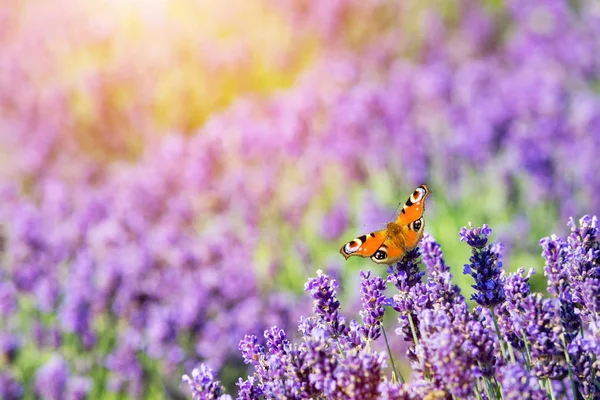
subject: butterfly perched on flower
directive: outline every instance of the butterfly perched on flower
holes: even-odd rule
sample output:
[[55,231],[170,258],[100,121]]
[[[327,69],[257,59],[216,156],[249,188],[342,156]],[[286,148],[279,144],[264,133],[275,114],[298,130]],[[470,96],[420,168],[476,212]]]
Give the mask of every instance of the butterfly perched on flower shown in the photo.
[[391,264],[402,259],[406,253],[415,248],[423,236],[425,224],[423,216],[426,198],[430,192],[427,185],[423,184],[415,189],[405,203],[395,222],[389,222],[385,229],[360,236],[349,242],[341,248],[340,253],[347,259],[352,256],[370,257],[373,262],[380,264]]

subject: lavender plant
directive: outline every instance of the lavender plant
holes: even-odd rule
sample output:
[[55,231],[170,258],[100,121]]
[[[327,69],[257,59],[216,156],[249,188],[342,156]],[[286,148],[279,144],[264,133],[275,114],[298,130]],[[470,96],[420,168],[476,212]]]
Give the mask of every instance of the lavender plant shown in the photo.
[[[390,204],[397,199],[389,188],[430,180],[452,219],[467,207],[477,220],[501,214],[510,249],[521,242],[513,230],[529,234],[560,219],[540,213],[547,205],[563,216],[598,211],[599,181],[600,109],[597,84],[600,73],[600,14],[595,0],[531,0],[525,8],[515,0],[488,3],[471,0],[448,0],[443,11],[432,1],[377,1],[307,2],[303,0],[248,0],[241,9],[195,0],[163,2],[141,7],[123,2],[107,8],[103,1],[23,0],[0,8],[0,397],[36,396],[38,371],[49,371],[48,360],[61,359],[62,389],[43,394],[85,393],[94,398],[110,393],[137,398],[173,390],[166,384],[183,369],[204,360],[216,370],[242,368],[235,346],[244,333],[262,331],[275,324],[289,334],[304,306],[291,294],[307,271],[322,265],[328,248],[353,223],[376,226],[391,214],[377,209],[375,196],[348,202],[347,189],[368,181],[384,188],[377,195]],[[594,255],[588,239],[549,237],[544,244],[551,302],[529,296],[529,277],[499,274],[501,248],[473,248],[468,277],[450,280],[448,268],[433,240],[422,243],[423,262],[431,272],[422,283],[415,252],[388,276],[399,292],[382,303],[381,282],[366,272],[364,290],[356,293],[365,306],[358,321],[334,314],[325,329],[343,349],[376,349],[387,331],[380,329],[382,306],[399,312],[398,330],[407,341],[411,361],[437,350],[431,336],[466,346],[481,355],[480,374],[491,379],[505,360],[531,353],[533,374],[572,376],[578,390],[593,394],[594,386],[582,384],[595,370],[589,367],[593,346],[581,339],[598,307]],[[214,42],[196,19],[198,9],[222,13],[217,20],[231,27],[232,42]],[[477,318],[468,317],[456,282],[474,278],[478,303]],[[564,362],[551,342],[557,338],[575,349],[572,364]],[[304,318],[302,336],[311,339],[319,318]],[[558,306],[564,335],[551,331],[556,318],[544,314]],[[469,325],[470,342],[461,342],[454,319]],[[389,381],[384,396],[399,396],[408,390]],[[261,39],[266,27],[277,27],[276,41]],[[248,393],[259,393],[257,378],[243,383]],[[488,331],[502,335],[503,345],[488,338]],[[450,317],[422,312],[442,307]],[[250,44],[244,32],[259,35],[261,40]],[[533,345],[524,339],[544,336],[545,342]],[[247,14],[268,18],[252,25]],[[540,327],[530,324],[530,314],[541,320]],[[424,373],[434,376],[429,365],[420,366]],[[487,195],[495,201],[471,201]],[[462,350],[456,359],[470,357]]]
[[[361,271],[362,324],[353,319],[346,327],[336,291],[337,283],[321,271],[305,285],[305,289],[314,300],[314,315],[301,321],[302,340],[296,343],[290,341],[284,331],[276,327],[264,332],[265,342],[251,335],[242,340],[239,347],[247,363],[253,366],[251,375],[245,380],[240,379],[238,399],[320,398],[327,399],[600,399],[600,316],[590,298],[598,294],[580,293],[572,298],[570,314],[584,316],[585,324],[572,324],[573,318],[566,319],[557,292],[552,290],[557,273],[565,278],[562,282],[566,292],[582,284],[593,285],[600,270],[600,259],[597,218],[585,216],[578,223],[570,222],[572,232],[567,240],[550,237],[542,240],[543,254],[551,268],[547,274],[551,298],[530,292],[529,277],[522,268],[507,275],[499,261],[503,247],[488,241],[492,230],[486,225],[479,228],[463,227],[459,238],[471,246],[473,254],[464,271],[475,279],[474,309],[470,309],[466,300],[454,284],[440,248],[431,235],[426,235],[418,248],[408,253],[404,260],[389,268],[387,281]],[[397,332],[409,343],[406,353],[412,370],[409,382],[403,379],[395,367],[389,368],[391,360],[401,361],[401,355],[372,349],[371,343],[380,339],[381,323],[385,309],[396,310],[400,327]],[[203,364],[182,379],[189,384],[195,399],[227,399],[219,383]],[[393,283],[398,292],[390,299],[384,294],[388,282]],[[552,249],[556,249],[555,242],[564,244],[560,260]],[[426,277],[417,268],[419,255],[426,268]]]

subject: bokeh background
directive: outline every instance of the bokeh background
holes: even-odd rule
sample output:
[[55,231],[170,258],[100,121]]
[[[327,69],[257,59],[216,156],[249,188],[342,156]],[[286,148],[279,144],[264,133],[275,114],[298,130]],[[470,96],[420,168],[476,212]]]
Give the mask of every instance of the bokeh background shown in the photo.
[[[0,4],[0,398],[180,398],[185,394],[179,378],[199,362],[208,362],[230,389],[244,368],[236,346],[245,334],[258,334],[275,323],[293,333],[299,317],[310,313],[310,303],[302,293],[304,281],[321,268],[340,280],[345,314],[356,317],[358,269],[371,269],[382,276],[386,269],[359,258],[343,262],[339,246],[356,236],[385,226],[417,184],[428,183],[433,192],[427,203],[426,228],[443,246],[445,257],[467,296],[472,282],[461,274],[470,249],[458,243],[458,229],[469,222],[489,224],[506,249],[505,268],[533,267],[541,272],[539,239],[552,233],[565,234],[567,217],[600,213],[600,3],[594,0],[334,0],[330,1],[284,0],[18,0]],[[397,354],[403,353],[399,338],[391,338]]]

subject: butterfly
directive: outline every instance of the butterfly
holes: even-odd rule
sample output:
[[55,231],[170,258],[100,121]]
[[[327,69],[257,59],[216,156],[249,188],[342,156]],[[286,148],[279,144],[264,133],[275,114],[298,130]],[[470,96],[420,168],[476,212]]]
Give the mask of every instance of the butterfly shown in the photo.
[[373,262],[380,264],[391,264],[402,259],[409,251],[415,248],[423,236],[425,224],[423,216],[426,198],[430,192],[427,185],[423,184],[416,188],[405,203],[396,221],[388,223],[385,229],[360,236],[349,242],[340,249],[340,253],[347,259],[352,256],[370,257]]

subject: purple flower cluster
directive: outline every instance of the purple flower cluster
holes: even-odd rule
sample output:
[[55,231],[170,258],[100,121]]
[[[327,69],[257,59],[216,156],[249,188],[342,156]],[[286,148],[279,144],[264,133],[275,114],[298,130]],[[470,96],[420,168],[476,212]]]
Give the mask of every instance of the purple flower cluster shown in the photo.
[[[310,303],[298,301],[291,292],[307,271],[321,267],[319,255],[353,223],[375,225],[386,221],[390,213],[378,210],[373,199],[349,202],[346,189],[365,181],[413,183],[431,179],[449,203],[474,205],[480,180],[493,181],[498,204],[511,220],[516,209],[529,229],[536,207],[557,204],[561,215],[600,211],[596,200],[600,195],[600,100],[595,90],[600,74],[600,20],[595,0],[533,0],[524,8],[512,0],[490,8],[475,0],[449,0],[446,13],[426,4],[413,10],[400,2],[360,1],[249,0],[241,9],[181,0],[166,10],[162,1],[145,8],[122,4],[106,9],[96,0],[73,5],[68,0],[24,1],[0,9],[0,328],[0,397],[87,393],[95,399],[108,390],[138,398],[171,390],[160,384],[202,360],[216,368],[244,369],[234,345],[248,332],[262,332],[275,324],[287,333]],[[386,304],[400,313],[398,330],[407,341],[410,360],[421,363],[420,353],[436,352],[434,336],[449,340],[459,360],[476,348],[484,361],[468,370],[488,378],[514,352],[535,367],[530,373],[569,374],[568,362],[559,354],[585,331],[597,332],[596,315],[600,309],[596,221],[590,217],[573,228],[569,238],[549,237],[543,244],[552,303],[529,298],[527,279],[501,274],[500,247],[488,244],[487,227],[463,232],[474,253],[467,270],[475,278],[477,316],[465,312],[463,299],[433,238],[428,238],[390,271],[387,281],[398,289],[392,300],[384,299],[382,281],[366,272],[359,294],[363,305],[360,323],[342,316],[332,274],[309,283],[318,311],[300,324],[308,352],[284,344],[278,351],[319,357],[333,339],[344,352],[376,350]],[[194,17],[215,8],[225,26],[237,39],[218,41],[204,31],[198,34]],[[450,390],[436,381],[436,368],[418,363],[424,377],[414,386],[437,393]],[[343,363],[324,368],[322,384],[356,385],[344,377],[331,377],[349,367]],[[270,40],[256,37],[247,12],[280,31]],[[424,329],[434,318],[472,326],[465,331]],[[575,386],[593,395],[594,387],[578,382],[596,369],[570,366]],[[239,384],[251,396],[265,390],[258,376]],[[54,373],[63,377],[41,394],[36,385],[38,370],[40,382]],[[381,396],[401,396],[409,390],[384,381]],[[300,393],[313,393],[303,366]],[[498,323],[503,345],[486,336]],[[586,365],[592,346],[581,346],[580,365]],[[553,333],[554,313],[556,308],[563,332]],[[540,320],[540,328],[527,325],[529,314]],[[450,389],[461,393],[458,374]],[[418,269],[421,252],[428,276]],[[315,329],[323,331],[324,339],[313,338]],[[324,215],[322,223],[313,225],[314,216]],[[545,344],[528,342],[545,336]]]
[[[27,197],[13,184],[0,190],[0,325],[2,329],[0,358],[9,360],[11,376],[22,367],[17,353],[22,346],[36,353],[59,356],[66,364],[67,388],[72,380],[84,377],[94,380],[91,396],[100,396],[103,391],[124,392],[135,398],[143,397],[154,390],[164,391],[164,387],[152,388],[149,383],[174,374],[184,364],[206,360],[219,369],[226,364],[235,368],[244,368],[242,361],[231,357],[236,351],[232,346],[245,332],[264,329],[274,324],[287,328],[308,306],[308,302],[296,302],[292,294],[280,289],[262,293],[259,276],[248,265],[255,243],[246,239],[257,226],[249,222],[243,231],[224,216],[217,217],[219,205],[200,200],[207,189],[207,165],[197,157],[204,145],[191,152],[184,137],[171,137],[145,160],[136,165],[124,166],[107,175],[94,177],[100,181],[72,186],[57,179],[44,182]],[[34,358],[40,362],[29,369],[42,368],[44,357]],[[8,341],[10,336],[21,337],[21,344]],[[270,272],[275,276],[282,270],[276,265]]]
[[317,278],[309,280],[305,286],[305,291],[308,291],[314,300],[313,312],[324,324],[331,335],[336,338],[345,334],[347,330],[345,318],[339,314],[340,303],[337,299],[336,289],[338,286],[337,281],[330,279],[328,275],[319,270],[317,273]]
[[[379,338],[382,317],[385,310],[384,299],[385,281],[378,277],[371,277],[369,273],[361,273],[364,309],[361,313],[364,322],[363,326],[354,320],[346,327],[336,295],[337,282],[319,270],[316,278],[311,278],[304,288],[314,300],[314,316],[302,320],[299,327],[304,335],[301,344],[290,343],[284,330],[275,326],[264,332],[265,342],[260,342],[256,336],[246,336],[238,346],[246,363],[252,365],[254,373],[245,380],[239,379],[238,399],[284,398],[289,399],[318,398],[355,399],[379,399],[379,386],[383,381],[387,366],[385,354],[372,350],[368,344]],[[195,398],[217,398],[219,384],[212,375],[195,370],[196,378],[184,377],[184,381],[190,384]]]
[[470,275],[474,278],[476,283],[473,287],[478,292],[472,295],[472,299],[482,306],[489,307],[497,305],[503,302],[505,298],[504,287],[504,278],[501,274],[502,262],[499,261],[501,254],[501,246],[497,245],[487,245],[488,237],[492,231],[486,224],[480,228],[474,228],[469,222],[469,228],[463,227],[459,233],[461,241],[464,241],[472,247],[472,255],[470,258],[470,264],[465,264],[463,273]]
[[[578,325],[577,333],[566,323],[558,296],[544,299],[540,293],[531,293],[529,281],[533,271],[525,275],[523,267],[511,275],[499,270],[493,277],[502,281],[503,296],[492,304],[486,303],[470,308],[457,286],[451,283],[452,278],[440,247],[430,235],[426,235],[420,246],[389,270],[387,282],[369,272],[360,272],[363,325],[354,320],[341,331],[341,306],[336,293],[337,283],[320,271],[306,283],[305,289],[314,300],[314,315],[301,320],[300,328],[304,334],[301,343],[290,341],[284,331],[276,327],[264,332],[265,342],[260,342],[256,336],[245,336],[239,347],[246,362],[253,366],[254,372],[245,380],[240,380],[238,399],[319,398],[352,399],[518,399],[522,398],[541,399],[561,398],[574,399],[596,399],[600,394],[600,314],[589,307],[586,297],[573,298],[574,310],[586,316],[589,325]],[[580,279],[595,279],[598,242],[595,218],[583,217],[578,226],[574,225],[560,262],[554,264],[548,283],[551,288],[555,274],[565,274],[565,288],[571,288]],[[371,342],[380,340],[381,323],[387,304],[399,312],[400,333],[410,344],[406,351],[412,372],[410,382],[404,382],[395,366],[402,356],[388,350],[388,354],[372,350]],[[475,249],[470,261],[500,256],[502,247],[489,242],[491,229],[484,228],[462,228],[461,237]],[[394,283],[399,292],[393,299],[385,299],[386,282]],[[417,267],[421,252],[427,275],[425,281]],[[586,249],[584,259],[576,259],[584,264],[574,268],[572,258],[580,255],[582,248]],[[479,265],[494,265],[494,272],[502,267],[498,264],[481,261]],[[548,251],[548,240],[543,240],[544,255],[553,256]],[[573,275],[574,271],[585,271],[585,277]],[[205,386],[218,385],[214,377]],[[191,384],[193,390],[197,390],[198,384]]]
[[376,276],[372,277],[370,271],[366,272],[360,271],[361,282],[361,286],[360,290],[363,309],[360,313],[363,322],[364,330],[364,338],[367,343],[378,339],[381,334],[381,327],[386,305],[386,297],[384,293],[386,289],[386,282],[381,278]]
[[214,372],[206,365],[202,364],[199,368],[193,370],[191,376],[185,375],[182,377],[182,381],[188,383],[192,390],[194,400],[222,400],[231,399],[231,397],[223,394],[223,389],[218,381],[215,380]]
[[542,400],[548,400],[549,397],[545,390],[542,389],[539,381],[532,376],[522,365],[516,364],[511,364],[501,368],[500,373],[500,381],[503,391],[504,399],[517,400],[521,399]]

